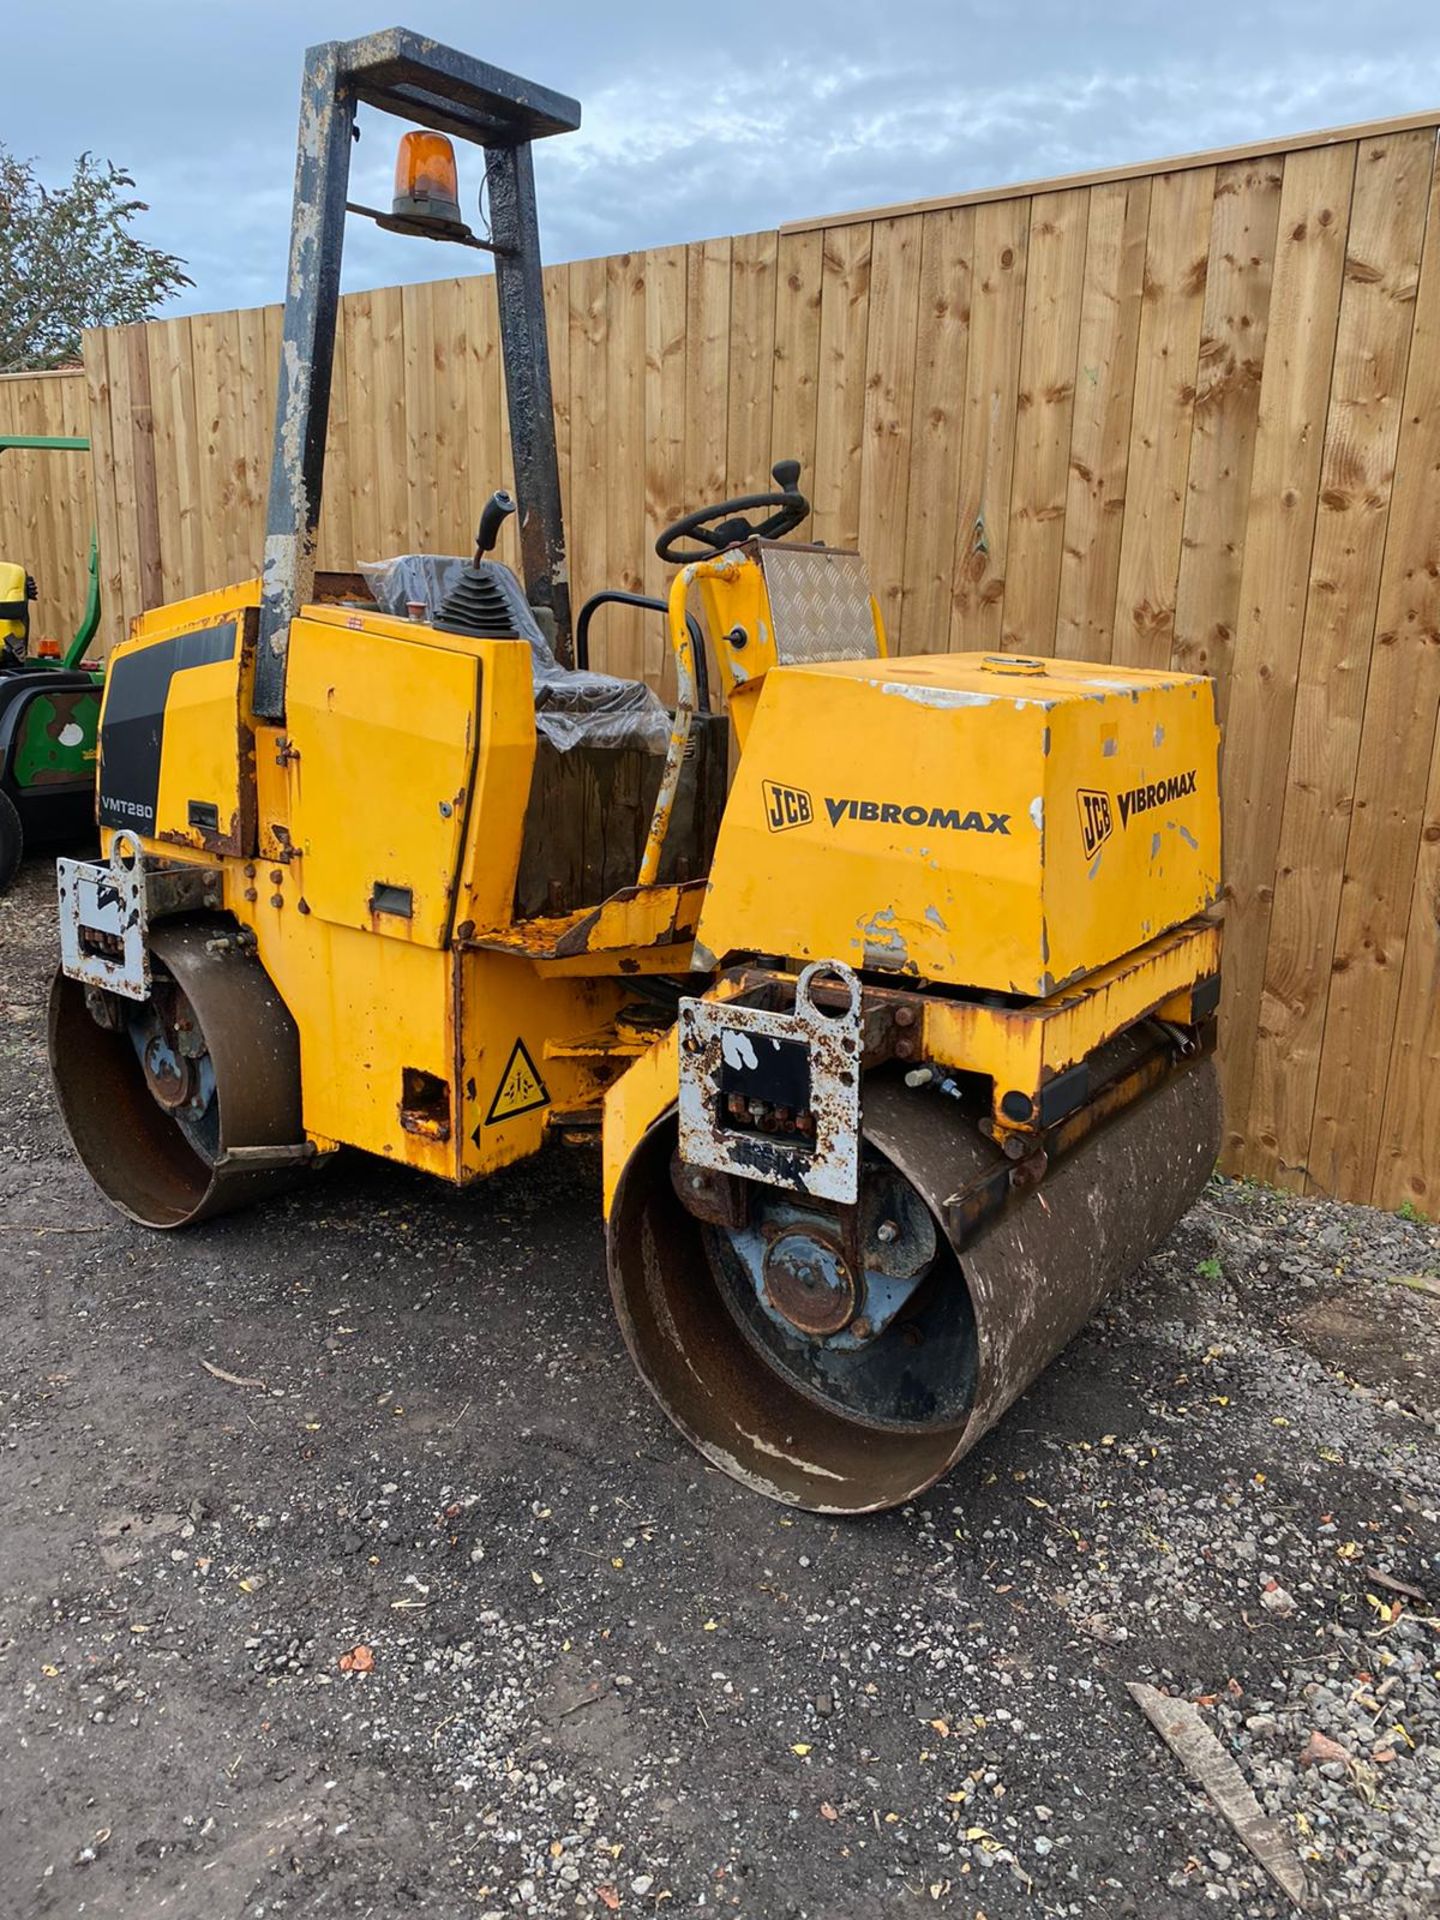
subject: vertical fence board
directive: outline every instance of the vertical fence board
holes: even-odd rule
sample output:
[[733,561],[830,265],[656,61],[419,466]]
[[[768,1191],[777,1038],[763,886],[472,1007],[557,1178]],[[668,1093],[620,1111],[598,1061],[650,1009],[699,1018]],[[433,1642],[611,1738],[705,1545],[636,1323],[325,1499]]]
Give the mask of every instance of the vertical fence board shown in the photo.
[[137,565],[140,552],[135,492],[136,480],[129,358],[127,354],[125,329],[108,329],[104,337],[114,469],[115,591],[117,601],[126,609],[127,620],[146,605]]
[[146,328],[146,347],[150,356],[150,400],[156,416],[156,502],[161,534],[161,569],[167,599],[178,599],[193,590],[189,583],[204,577],[205,551],[204,538],[205,496],[200,487],[200,429],[196,407],[196,380],[189,319]]
[[[196,447],[200,510],[203,581],[212,582],[228,579],[224,514],[216,508],[224,496],[223,459],[224,424],[230,407],[222,363],[223,329],[211,319],[191,329],[196,427]],[[92,434],[98,421],[92,398]],[[105,336],[97,334],[94,338],[103,344]]]
[[970,340],[966,372],[965,421],[961,444],[961,481],[952,593],[950,648],[1000,650],[1013,458],[1013,424],[1018,388],[1029,218],[1029,201],[1018,200],[977,207],[975,214],[975,260],[972,282]]
[[[244,537],[250,510],[246,491],[243,438],[245,407],[240,359],[240,315],[238,311],[217,316],[213,326],[213,368],[218,426],[213,440],[211,499],[215,550],[213,579],[228,583],[244,577],[247,570],[236,558],[236,542]],[[126,477],[121,462],[121,436],[116,435],[116,499],[122,499]]]
[[[645,468],[646,440],[645,373],[647,285],[647,256],[637,253],[614,256],[607,264],[607,484],[603,507],[607,522],[607,575],[598,586],[639,593],[644,586]],[[644,671],[645,616],[634,610],[612,606],[604,615],[610,671],[636,678]],[[591,501],[589,511],[596,511],[601,503]]]
[[836,547],[853,547],[858,540],[864,434],[866,362],[873,232],[868,223],[826,235],[823,254],[815,464],[811,492],[813,537]]
[[563,500],[568,510],[570,494],[570,442],[571,402],[568,317],[569,309],[569,268],[563,263],[545,269],[544,286],[557,456]]
[[1396,469],[1344,866],[1314,1124],[1308,1160],[1312,1188],[1393,1203],[1406,1196],[1435,1213],[1440,1163],[1419,1158],[1434,1136],[1422,1123],[1440,1080],[1428,1067],[1436,1002],[1426,997],[1436,960],[1436,898],[1433,865],[1440,797],[1434,793],[1431,761],[1440,701],[1440,382],[1440,172],[1437,167],[1432,184]]
[[1160,175],[1152,186],[1127,477],[1127,504],[1121,548],[1112,656],[1115,661],[1148,668],[1168,667],[1172,650],[1215,184],[1214,168]]
[[1090,193],[1085,191],[1039,195],[1031,203],[1021,360],[1014,439],[1015,445],[1002,635],[1005,649],[1022,652],[1050,651],[1054,641],[1058,614]]
[[1141,180],[1092,188],[1088,220],[1054,651],[1063,657],[1108,661],[1112,654],[1114,610],[1126,498],[1135,362],[1138,342],[1151,183]]
[[773,373],[775,344],[777,236],[771,231],[735,237],[732,248],[728,384],[727,454],[727,492],[732,496],[771,489],[770,468],[784,453],[772,451]]
[[331,556],[342,564],[376,560],[384,553],[380,536],[372,374],[375,351],[373,301],[369,291],[349,295],[342,303],[342,325],[345,343],[346,406],[350,446],[349,455],[351,547],[348,554]]
[[1248,1139],[1248,1116],[1288,760],[1297,668],[1303,631],[1355,157],[1353,143],[1289,156],[1285,168],[1270,311],[1271,346],[1262,377],[1223,784],[1227,923],[1238,931],[1224,968],[1223,1013],[1233,1039],[1225,1063],[1226,1129],[1233,1151],[1274,1152],[1274,1139]]
[[801,490],[813,501],[815,487],[821,305],[823,282],[823,236],[817,232],[779,236],[777,247],[774,363],[772,386],[772,440],[777,458],[797,458],[801,463]]
[[[271,369],[272,340],[278,329],[278,310],[251,309],[239,313],[237,386],[240,420],[237,478],[239,493],[231,546],[232,578],[241,579],[259,574],[263,560],[263,520],[269,473],[275,389]],[[395,289],[392,296],[397,317],[393,349],[387,352],[383,363],[399,388],[404,376],[398,316],[401,308],[401,289]],[[403,391],[398,408],[401,428],[396,451],[402,462],[397,471],[403,486]],[[403,507],[397,517],[399,525],[406,524]]]
[[443,552],[439,522],[439,488],[444,456],[435,334],[435,301],[430,285],[405,287],[401,299],[403,355],[404,474],[406,491],[406,544],[418,552]]
[[1432,166],[1433,140],[1422,134],[1363,144],[1357,163],[1298,677],[1254,1067],[1249,1162],[1257,1176],[1300,1191],[1304,1186],[1345,851],[1414,313],[1414,303]]
[[1242,564],[1282,180],[1282,162],[1279,157],[1224,166],[1217,171],[1199,355],[1190,460],[1174,624],[1173,663],[1182,670],[1215,674],[1222,724],[1226,714],[1240,597]]
[[[646,420],[645,451],[644,590],[654,597],[665,597],[671,572],[655,555],[655,541],[662,529],[686,511],[686,354],[687,264],[685,247],[675,246],[650,252],[646,292]],[[658,685],[664,681],[670,654],[663,620],[651,613],[644,627],[647,676]]]
[[910,475],[916,339],[920,284],[921,238],[919,218],[876,222],[873,231],[865,384],[864,428],[859,513],[859,545],[867,560],[871,584],[894,649],[904,647],[902,597]]
[[[604,507],[608,436],[607,289],[605,261],[601,259],[571,263],[569,347],[572,394],[571,447],[571,478],[575,509],[571,531],[571,600],[576,607],[608,583],[608,531]],[[607,638],[612,628],[598,622],[591,662],[598,670],[608,670]]]
[[375,431],[373,454],[377,469],[380,537],[386,555],[414,549],[409,523],[408,435],[405,417],[404,354],[404,313],[402,292],[399,288],[377,290],[373,297],[376,355],[371,374],[374,389]]
[[[463,282],[465,446],[469,508],[463,551],[473,550],[474,537],[484,505],[497,489],[507,488],[509,475],[508,434],[506,426],[506,399],[500,350],[497,290],[493,274]],[[495,553],[507,561],[519,551],[512,519],[505,524]],[[568,328],[557,326],[557,350],[568,359],[569,344]]]
[[692,502],[717,501],[725,497],[727,459],[731,244],[728,239],[691,244],[687,249],[685,356],[686,460],[686,500]]
[[[337,331],[326,447],[326,459],[322,505],[317,544],[317,567],[349,566],[354,543],[351,510],[349,399],[346,324],[342,313]],[[437,306],[437,327],[441,322],[440,310]],[[442,488],[449,478],[442,475]]]
[[[87,333],[84,340],[84,363],[92,466],[95,488],[95,523],[98,542],[102,611],[99,640],[108,652],[124,635],[124,602],[116,486],[117,464],[113,446],[114,414],[108,363],[108,333],[98,331]],[[214,520],[213,511],[205,515],[207,534]]]
[[940,211],[923,222],[912,411],[911,463],[904,566],[901,628],[904,651],[940,652],[948,643],[961,473],[960,445],[965,426],[965,393],[970,331],[971,278],[975,222],[973,208]]

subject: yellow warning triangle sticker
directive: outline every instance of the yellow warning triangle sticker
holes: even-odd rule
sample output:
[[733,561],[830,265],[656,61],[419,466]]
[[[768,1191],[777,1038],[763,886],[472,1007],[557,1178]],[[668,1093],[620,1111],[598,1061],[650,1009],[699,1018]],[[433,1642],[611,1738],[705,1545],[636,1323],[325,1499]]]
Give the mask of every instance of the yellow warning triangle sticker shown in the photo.
[[548,1105],[550,1098],[539,1073],[522,1040],[517,1037],[486,1117],[486,1126],[499,1123]]

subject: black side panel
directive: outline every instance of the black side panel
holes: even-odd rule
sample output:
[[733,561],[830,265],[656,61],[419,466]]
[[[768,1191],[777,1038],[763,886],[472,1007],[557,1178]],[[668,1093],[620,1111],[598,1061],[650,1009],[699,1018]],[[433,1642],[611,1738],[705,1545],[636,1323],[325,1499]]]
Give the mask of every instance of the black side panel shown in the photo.
[[[543,737],[538,737],[516,889],[516,917],[526,919],[592,907],[637,881],[665,757],[636,748],[581,745],[562,753]],[[695,717],[690,751],[684,764],[658,877],[663,884],[702,878],[709,870],[728,788],[729,717],[702,713]]]
[[101,731],[98,819],[102,827],[131,829],[150,834],[155,826],[165,709],[172,680],[178,672],[235,657],[237,622],[229,621],[215,627],[179,634],[112,662]]

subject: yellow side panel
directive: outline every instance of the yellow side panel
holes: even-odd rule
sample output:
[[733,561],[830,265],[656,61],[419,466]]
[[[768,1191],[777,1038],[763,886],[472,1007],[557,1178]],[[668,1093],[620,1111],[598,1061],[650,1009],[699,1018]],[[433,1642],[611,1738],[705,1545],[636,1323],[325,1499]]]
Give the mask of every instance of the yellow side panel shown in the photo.
[[697,960],[760,952],[798,960],[831,959],[963,986],[1040,996],[1123,955],[1210,905],[1219,887],[1218,738],[1210,683],[1196,677],[958,655],[774,669],[766,676],[729,798],[698,931]]
[[603,1212],[608,1217],[624,1167],[644,1134],[660,1115],[676,1101],[678,1085],[678,1053],[675,1029],[670,1030],[630,1066],[605,1097],[602,1144]]
[[[296,1021],[301,1038],[303,1113],[306,1130],[454,1180],[467,1181],[536,1152],[555,1115],[596,1102],[595,1062],[550,1057],[554,1042],[605,1027],[627,995],[624,985],[607,980],[543,980],[528,957],[463,948],[441,949],[326,922],[305,909],[312,860],[301,857],[279,865],[225,862],[226,906],[257,935],[258,955]],[[417,1075],[443,1084],[445,1129],[417,1128],[406,1112],[406,1082]]]
[[244,873],[227,863],[227,904],[257,932],[260,958],[297,1023],[301,1046],[303,1119],[307,1131],[452,1179],[456,1177],[456,1143],[408,1131],[401,1123],[403,1078],[407,1067],[451,1082],[454,1056],[449,953],[323,922],[297,913],[292,890],[273,895],[267,883],[257,905],[243,899]]
[[[611,1019],[624,993],[608,981],[541,981],[529,956],[480,952],[464,945],[477,926],[508,926],[535,745],[530,649],[516,642],[468,641],[402,623],[327,611],[293,626],[286,727],[259,729],[257,768],[264,861],[229,873],[234,910],[258,931],[261,957],[296,1017],[303,1036],[305,1121],[310,1130],[464,1182],[537,1151],[553,1114],[594,1100],[593,1068],[546,1056],[555,1036],[580,1035]],[[420,1076],[444,1086],[422,1129],[406,1106],[406,1085]],[[370,909],[376,882],[411,889],[412,919]]]
[[626,995],[623,986],[608,980],[541,979],[527,958],[479,950],[462,950],[457,956],[461,1002],[461,1030],[458,1151],[463,1179],[490,1172],[539,1150],[547,1127],[571,1110],[594,1105],[596,1065],[592,1059],[558,1057],[546,1046],[585,1035],[611,1021]]
[[[294,1017],[301,1037],[303,1114],[306,1130],[452,1180],[467,1181],[537,1152],[554,1117],[597,1099],[594,1062],[551,1057],[546,1050],[559,1037],[584,1035],[612,1020],[626,993],[622,985],[604,980],[542,980],[526,958],[471,950],[445,951],[332,924],[298,911],[295,879],[284,869],[263,873],[258,892],[239,863],[226,863],[227,906],[257,933],[259,957]],[[428,1076],[447,1088],[447,1130],[442,1134],[405,1124],[406,1074]]]
[[469,835],[462,863],[455,917],[458,928],[476,931],[507,927],[513,919],[515,890],[535,755],[534,687],[530,648],[525,642],[505,641],[477,642],[481,666],[480,754],[475,776]]
[[292,624],[287,691],[286,749],[290,774],[289,833],[303,864],[304,898],[311,914],[332,922],[428,946],[442,945],[448,938],[477,753],[480,663],[472,654],[425,645],[422,638],[371,629],[369,621],[343,626],[301,617]]
[[1218,785],[1219,734],[1211,679],[1196,677],[1174,678],[1126,673],[1126,680],[1156,679],[1128,695],[1102,691],[1099,697],[1069,703],[1053,717],[1046,784],[1044,893],[1052,972],[1057,984],[1112,961],[1214,904],[1221,890],[1221,842]]

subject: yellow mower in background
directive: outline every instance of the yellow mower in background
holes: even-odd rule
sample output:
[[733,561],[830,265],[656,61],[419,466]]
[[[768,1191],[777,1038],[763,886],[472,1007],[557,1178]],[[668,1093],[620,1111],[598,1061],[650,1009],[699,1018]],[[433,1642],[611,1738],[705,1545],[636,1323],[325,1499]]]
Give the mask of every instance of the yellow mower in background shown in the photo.
[[[861,557],[795,539],[808,513],[795,462],[777,462],[773,490],[688,513],[657,544],[677,570],[664,603],[678,700],[588,671],[586,638],[601,592],[570,626],[530,142],[579,125],[576,103],[399,29],[307,55],[264,576],[145,614],[110,661],[100,733],[101,863],[59,863],[62,964],[52,992],[49,1047],[60,1105],[79,1155],[110,1200],[147,1226],[174,1228],[278,1191],[343,1144],[465,1184],[534,1153],[550,1138],[601,1132],[611,1288],[626,1344],[661,1405],[709,1460],[776,1500],[839,1513],[905,1501],[965,1453],[1194,1201],[1220,1139],[1213,1048],[1219,977],[1218,727],[1208,679],[981,653],[891,658]],[[350,144],[359,102],[409,119],[388,226],[494,251],[523,556],[519,575],[489,556],[511,499],[492,497],[469,562],[413,558],[360,580],[314,573]],[[479,242],[460,217],[451,135],[484,148],[492,238]]]

